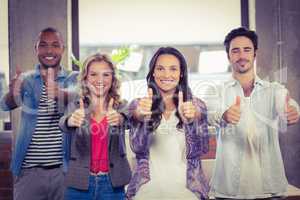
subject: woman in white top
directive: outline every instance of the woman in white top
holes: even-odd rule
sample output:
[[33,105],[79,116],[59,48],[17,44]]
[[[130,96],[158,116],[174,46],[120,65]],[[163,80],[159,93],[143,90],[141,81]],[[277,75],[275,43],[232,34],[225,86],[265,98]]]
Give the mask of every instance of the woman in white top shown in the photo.
[[132,150],[136,156],[136,164],[134,170],[133,176],[127,189],[127,198],[132,200],[135,195],[137,199],[150,200],[183,199],[187,200],[196,199],[206,199],[208,191],[208,184],[201,168],[201,155],[208,151],[207,111],[204,103],[199,98],[194,98],[188,85],[187,70],[187,65],[183,56],[177,49],[170,47],[161,47],[154,55],[150,61],[149,72],[147,76],[148,90],[148,96],[143,98],[137,99],[132,102],[129,109],[131,114],[129,117],[131,122],[130,135],[130,145]]

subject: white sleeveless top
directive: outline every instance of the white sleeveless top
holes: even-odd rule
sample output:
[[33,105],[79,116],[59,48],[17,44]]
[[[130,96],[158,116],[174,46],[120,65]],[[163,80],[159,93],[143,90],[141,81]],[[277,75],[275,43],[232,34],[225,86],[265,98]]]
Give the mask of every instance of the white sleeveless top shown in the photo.
[[171,115],[167,121],[163,116],[159,126],[154,133],[154,142],[150,149],[150,156],[149,160],[150,174],[151,180],[140,188],[140,189],[136,196],[136,199],[141,200],[197,200],[196,196],[192,192],[186,188],[186,179],[185,134],[182,130],[177,130],[176,126],[178,122],[178,118],[175,115],[175,110]]
[[244,97],[243,100],[243,110],[242,110],[244,117],[247,121],[245,129],[246,138],[246,146],[244,155],[242,160],[239,194],[244,198],[249,198],[255,196],[258,198],[270,197],[263,193],[263,187],[261,171],[260,152],[261,148],[260,143],[261,138],[256,128],[256,124],[254,114],[251,108],[251,101],[250,97]]

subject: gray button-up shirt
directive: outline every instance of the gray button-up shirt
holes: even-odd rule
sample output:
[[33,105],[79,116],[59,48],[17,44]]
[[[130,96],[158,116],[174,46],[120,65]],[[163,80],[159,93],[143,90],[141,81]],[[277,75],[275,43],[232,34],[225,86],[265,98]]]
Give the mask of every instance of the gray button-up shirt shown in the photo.
[[[262,182],[264,194],[281,194],[285,192],[287,188],[287,181],[284,170],[283,161],[281,156],[278,136],[279,130],[286,131],[286,125],[284,117],[284,113],[285,101],[287,93],[287,89],[282,85],[278,83],[265,81],[256,76],[253,90],[250,96],[250,109],[253,110],[256,129],[255,129],[260,136],[260,150],[259,155],[261,166]],[[241,117],[237,125],[225,124],[221,118],[223,114],[230,106],[234,104],[237,96],[244,97],[243,90],[238,81],[232,79],[224,84],[220,90],[221,104],[216,112],[209,116],[211,122],[218,122],[220,129],[217,140],[216,163],[213,176],[211,180],[211,192],[218,197],[241,197],[239,193],[241,169],[242,160],[246,149],[246,135],[244,130],[246,126],[247,121],[243,115],[243,104],[241,104]],[[289,104],[296,106],[299,113],[299,105],[292,99]],[[257,198],[254,196],[263,194],[254,194],[253,198]]]

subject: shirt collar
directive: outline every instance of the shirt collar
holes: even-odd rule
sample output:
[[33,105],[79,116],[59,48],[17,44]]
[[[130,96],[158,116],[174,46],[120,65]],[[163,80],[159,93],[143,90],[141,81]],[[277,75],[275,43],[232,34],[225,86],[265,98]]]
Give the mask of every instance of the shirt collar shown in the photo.
[[[57,78],[60,79],[58,78],[63,78],[67,76],[67,71],[63,68],[65,67],[60,66],[60,70],[59,70]],[[34,77],[36,78],[41,76],[40,71],[40,64],[38,64],[35,66],[35,70]]]
[[[257,75],[255,75],[254,81],[254,85],[259,85],[263,86],[265,85],[265,81],[264,81]],[[231,76],[227,83],[231,86],[233,86],[237,84],[239,84],[239,82]]]

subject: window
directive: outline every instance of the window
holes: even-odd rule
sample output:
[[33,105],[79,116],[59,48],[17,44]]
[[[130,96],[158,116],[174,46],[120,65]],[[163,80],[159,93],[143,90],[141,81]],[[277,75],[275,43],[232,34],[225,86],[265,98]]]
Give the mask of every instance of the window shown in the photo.
[[211,51],[206,51],[200,52],[199,57],[199,62],[198,69],[201,74],[207,74],[220,73],[224,73],[228,72],[229,68],[228,70],[229,65],[226,52],[225,50],[215,50]]
[[[0,96],[2,96],[7,90],[8,83],[9,79],[9,63],[8,34],[8,0],[1,0],[0,3],[0,28],[1,26],[0,33],[1,37],[0,38],[0,50],[1,48],[0,55],[1,64],[0,71]],[[9,119],[9,113],[7,112],[0,112],[0,131],[4,131],[2,130],[10,128],[5,126],[8,125]]]
[[[178,49],[185,56],[188,66],[190,85],[194,93],[205,100],[208,100],[208,107],[212,104],[216,103],[217,96],[214,89],[215,85],[225,80],[228,76],[230,71],[225,50],[223,46],[223,41],[226,34],[232,29],[241,26],[241,0],[202,0],[170,1],[166,0],[156,1],[141,1],[129,0],[125,1],[111,0],[101,1],[91,0],[87,2],[83,1],[79,1],[79,24],[80,58],[82,61],[88,56],[97,52],[111,54],[114,50],[125,46],[129,47],[133,47],[131,55],[124,63],[118,66],[119,71],[122,83],[121,92],[122,97],[129,101],[135,98],[145,96],[147,87],[145,79],[148,71],[148,65],[152,56],[157,49],[162,46],[172,46]],[[208,157],[213,159],[215,151],[213,148]],[[215,141],[212,141],[212,145],[215,145]]]

